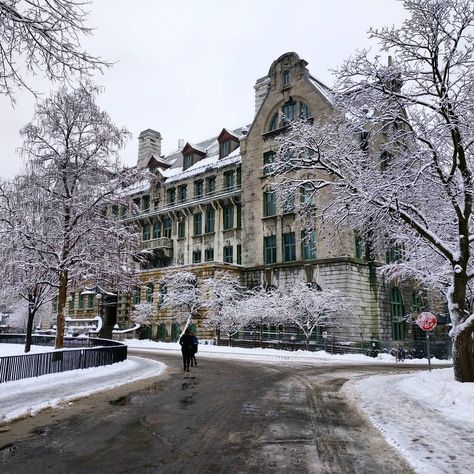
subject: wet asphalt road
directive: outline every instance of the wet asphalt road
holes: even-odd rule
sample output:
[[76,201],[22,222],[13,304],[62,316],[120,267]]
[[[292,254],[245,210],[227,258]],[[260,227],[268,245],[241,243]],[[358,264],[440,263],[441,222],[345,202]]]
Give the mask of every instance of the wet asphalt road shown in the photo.
[[338,392],[345,381],[359,375],[394,370],[382,367],[320,365],[275,361],[271,364],[263,364],[200,358],[198,367],[187,373],[180,372],[181,360],[177,355],[149,353],[145,355],[162,361],[170,367],[166,375],[79,400],[60,410],[46,410],[35,417],[22,420],[0,428],[0,473],[115,473],[263,473],[378,473],[411,473],[410,468],[371,425]]

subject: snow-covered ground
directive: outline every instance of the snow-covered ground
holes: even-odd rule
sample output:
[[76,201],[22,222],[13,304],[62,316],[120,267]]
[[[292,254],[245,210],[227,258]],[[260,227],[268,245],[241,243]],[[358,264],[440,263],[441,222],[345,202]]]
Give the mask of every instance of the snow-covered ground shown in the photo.
[[[474,472],[474,453],[470,447],[474,438],[474,384],[460,384],[454,381],[451,367],[427,372],[385,376],[375,376],[351,382],[344,387],[345,393],[362,407],[391,443],[398,448],[418,472],[434,474],[447,472],[460,473]],[[71,400],[137,380],[155,376],[162,372],[165,366],[159,362],[130,355],[127,361],[110,366],[67,372],[0,384],[0,421],[4,422],[24,415],[33,414],[44,408],[64,404]],[[274,363],[276,358],[287,363],[308,363],[329,364],[333,363],[376,364],[394,363],[395,359],[386,353],[374,359],[360,354],[332,355],[324,352],[284,351],[269,349],[248,349],[200,344],[197,357],[222,358]],[[180,352],[180,346],[176,343],[165,343],[142,340],[127,340],[127,345],[137,351]],[[427,364],[427,360],[408,360],[398,364]],[[14,349],[3,348],[10,353],[21,353],[22,345]],[[441,367],[448,362],[433,360],[434,367]],[[52,350],[42,347],[38,350]]]
[[66,403],[74,399],[85,397],[93,393],[116,387],[124,384],[159,375],[164,370],[165,365],[159,362],[144,358],[129,356],[126,361],[111,365],[94,368],[76,370],[15,381],[0,384],[0,422],[5,422],[29,414],[33,415],[44,408],[56,406]]
[[474,438],[474,384],[454,382],[453,368],[435,369],[437,370],[400,375],[374,376],[347,383],[343,389],[347,395],[358,403],[391,444],[397,448],[407,459],[417,472],[433,474],[456,473],[474,473],[474,452],[472,445]]
[[[0,357],[18,355],[25,355],[24,349],[24,345],[18,344],[0,343]],[[55,349],[51,347],[32,345],[30,349],[30,353],[50,352]]]

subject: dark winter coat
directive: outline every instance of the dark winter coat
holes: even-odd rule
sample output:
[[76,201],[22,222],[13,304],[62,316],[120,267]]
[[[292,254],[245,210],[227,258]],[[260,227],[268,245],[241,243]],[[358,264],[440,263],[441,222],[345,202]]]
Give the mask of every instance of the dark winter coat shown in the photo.
[[194,335],[192,335],[193,341],[193,352],[196,353],[198,352],[198,343],[199,345],[198,338]]
[[183,334],[180,339],[179,342],[180,343],[182,352],[185,353],[193,354],[194,352],[193,336],[190,334]]

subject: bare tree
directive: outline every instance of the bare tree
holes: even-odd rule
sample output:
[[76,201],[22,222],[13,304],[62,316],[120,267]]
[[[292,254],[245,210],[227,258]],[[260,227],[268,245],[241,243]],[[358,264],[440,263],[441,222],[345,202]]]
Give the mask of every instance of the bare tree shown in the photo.
[[116,154],[123,146],[129,134],[125,129],[116,127],[107,114],[99,109],[95,102],[98,89],[90,84],[84,84],[70,92],[63,88],[42,103],[37,105],[33,121],[22,130],[24,141],[23,151],[28,160],[26,173],[31,189],[41,193],[41,201],[37,204],[41,209],[38,215],[45,219],[44,227],[48,230],[42,234],[28,233],[17,225],[15,231],[20,237],[24,247],[35,254],[38,261],[49,267],[58,277],[58,303],[56,348],[63,347],[64,309],[69,285],[78,285],[85,281],[108,281],[116,286],[124,275],[129,276],[130,270],[129,260],[132,253],[139,247],[139,237],[134,227],[111,211],[116,207],[129,205],[125,188],[142,176],[139,171],[123,169]]
[[[472,1],[464,0],[404,0],[403,4],[409,16],[402,26],[370,31],[371,36],[380,42],[381,49],[392,54],[394,59],[384,64],[364,50],[344,63],[337,73],[334,117],[316,117],[313,124],[300,122],[292,125],[287,135],[282,138],[279,163],[282,186],[297,188],[308,185],[320,198],[329,190],[332,199],[323,200],[318,212],[326,218],[358,230],[374,244],[373,257],[377,257],[385,245],[397,244],[406,250],[403,265],[392,265],[392,276],[416,276],[425,284],[444,289],[452,322],[453,360],[456,381],[474,382],[473,334],[474,316],[469,303],[474,275],[472,248],[474,237],[472,218],[473,205],[474,139],[473,116],[474,112],[474,39],[471,34],[474,17]],[[294,170],[291,179],[284,176],[289,169]]]
[[88,13],[84,10],[88,3],[82,0],[1,0],[0,8],[0,93],[9,97],[13,102],[15,89],[24,87],[34,93],[24,74],[45,74],[50,80],[70,79],[75,75],[80,76],[89,75],[107,65],[104,61],[82,50],[80,44],[81,37],[90,35],[92,30],[85,25]]

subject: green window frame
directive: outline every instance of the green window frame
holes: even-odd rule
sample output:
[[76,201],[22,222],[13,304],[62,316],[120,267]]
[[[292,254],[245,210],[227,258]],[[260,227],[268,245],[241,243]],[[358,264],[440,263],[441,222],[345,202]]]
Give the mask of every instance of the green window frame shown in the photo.
[[310,117],[311,117],[311,112],[308,106],[308,105],[303,102],[300,102],[300,118],[304,120]]
[[214,249],[212,248],[207,248],[209,249],[205,249],[204,255],[205,259],[206,262],[213,261],[214,261]]
[[151,224],[148,223],[143,226],[143,239],[144,241],[152,239],[151,238]]
[[276,153],[273,151],[268,151],[263,154],[263,160],[264,168],[263,166],[264,175],[269,175],[273,173],[275,169],[274,164],[276,160]]
[[146,284],[146,302],[149,303],[153,303],[154,284],[150,282]]
[[142,196],[142,210],[144,211],[148,211],[150,208],[150,197],[149,195],[146,195]]
[[163,236],[167,238],[171,238],[172,230],[172,221],[170,218],[166,218],[163,222]]
[[312,260],[317,258],[316,245],[316,235],[314,231],[309,233],[303,229],[301,232],[301,244],[302,258],[305,260]]
[[202,251],[200,250],[194,250],[192,254],[192,259],[193,263],[201,263],[202,259]]
[[215,176],[211,176],[206,179],[206,183],[207,191],[208,194],[213,193],[216,191],[216,178]]
[[176,201],[176,189],[174,188],[170,188],[168,189],[167,190],[167,204],[169,204],[170,205],[175,203]]
[[213,208],[209,208],[206,211],[205,233],[210,233],[214,232],[215,226],[215,209]]
[[202,213],[195,213],[193,216],[193,226],[194,236],[198,236],[202,234]]
[[184,155],[183,160],[183,170],[185,170],[193,165],[193,155],[191,154],[187,154],[189,155]]
[[194,196],[197,197],[202,197],[204,192],[204,182],[201,180],[199,180],[194,182]]
[[140,304],[141,300],[141,288],[139,287],[135,287],[133,295],[133,304],[136,305]]
[[287,122],[292,121],[295,119],[296,103],[295,101],[287,101],[282,107],[282,112]]
[[232,171],[228,171],[224,173],[224,189],[229,190],[229,189],[233,189],[235,186],[235,174],[233,169]]
[[232,229],[234,225],[234,206],[224,206],[223,209],[223,229],[226,230]]
[[296,247],[295,232],[290,233],[286,233],[282,234],[283,257],[284,262],[296,261]]
[[161,222],[157,221],[153,223],[153,239],[157,239],[161,237]]
[[274,191],[265,191],[263,194],[263,203],[264,207],[263,212],[263,216],[266,217],[275,216],[276,214],[276,195]]
[[89,293],[87,303],[87,308],[89,309],[93,309],[94,305],[94,299],[95,295]]
[[224,246],[223,251],[223,258],[225,263],[233,263],[233,246]]
[[220,148],[220,158],[226,157],[230,152],[230,141],[228,140],[221,142],[219,146]]
[[402,296],[400,291],[398,287],[392,287],[390,290],[390,306],[392,326],[392,336],[393,340],[403,340],[405,337],[405,323],[403,320],[404,311],[403,306]]
[[274,235],[270,236],[264,237],[264,260],[265,264],[272,264],[276,263],[277,259],[277,250],[276,237],[277,236]]
[[179,221],[178,222],[178,230],[177,228],[178,234],[178,239],[184,239],[185,237],[185,220],[183,219]]
[[186,202],[187,196],[187,185],[180,185],[178,188],[178,198],[179,202]]
[[411,309],[413,313],[420,313],[422,309],[423,305],[423,301],[421,295],[417,292],[413,292],[411,295]]

